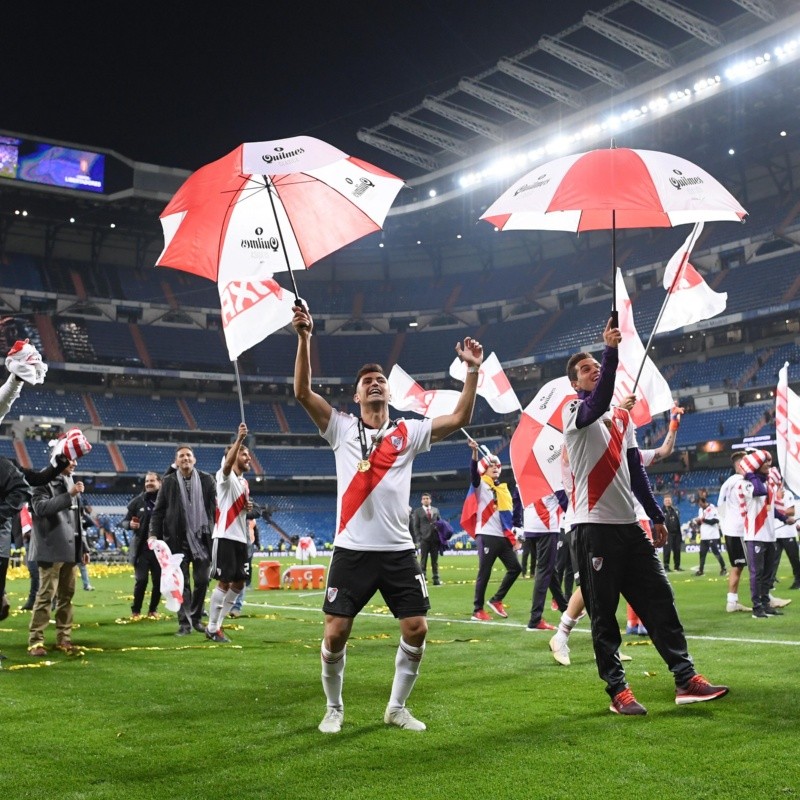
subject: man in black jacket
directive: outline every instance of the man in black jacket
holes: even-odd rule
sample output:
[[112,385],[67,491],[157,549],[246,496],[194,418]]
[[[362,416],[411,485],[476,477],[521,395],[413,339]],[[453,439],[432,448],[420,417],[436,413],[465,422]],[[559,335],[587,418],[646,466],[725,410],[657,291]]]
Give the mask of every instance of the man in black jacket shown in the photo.
[[[182,445],[177,448],[174,468],[164,476],[150,520],[149,536],[164,540],[174,554],[182,553],[184,557],[181,566],[184,578],[183,604],[178,612],[179,628],[176,635],[183,636],[190,634],[193,628],[199,632],[206,633],[202,618],[209,577],[211,555],[211,538],[216,506],[216,488],[214,476],[195,469],[196,459],[190,446]],[[194,587],[190,583],[189,567],[191,563]]]
[[435,524],[440,518],[439,510],[431,505],[431,495],[426,492],[421,495],[421,506],[415,509],[411,515],[411,527],[413,537],[420,551],[420,564],[423,574],[426,574],[428,557],[430,554],[433,585],[440,585],[438,562],[440,545],[438,531]]
[[129,552],[129,560],[134,565],[135,581],[131,610],[133,618],[138,618],[141,613],[149,575],[152,581],[151,595],[148,610],[148,617],[156,617],[161,594],[160,589],[161,569],[154,552],[147,546],[150,524],[150,520],[161,485],[161,480],[157,473],[149,472],[145,474],[144,491],[133,498],[128,504],[126,516],[119,524],[122,529],[134,531]]
[[684,570],[680,567],[681,557],[682,537],[680,515],[678,510],[673,504],[671,495],[665,495],[663,500],[665,520],[668,536],[663,548],[663,561],[665,572],[670,572],[670,555],[672,555],[675,572]]

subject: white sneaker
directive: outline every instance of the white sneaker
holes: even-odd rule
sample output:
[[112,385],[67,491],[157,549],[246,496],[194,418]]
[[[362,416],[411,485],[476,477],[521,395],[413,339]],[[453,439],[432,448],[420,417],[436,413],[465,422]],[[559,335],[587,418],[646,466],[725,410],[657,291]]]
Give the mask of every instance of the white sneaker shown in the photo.
[[570,650],[567,644],[567,639],[562,635],[556,633],[549,641],[549,647],[556,662],[564,666],[570,666],[571,662],[569,656]]
[[753,609],[742,604],[738,600],[733,602],[726,602],[726,612],[730,613],[739,612],[751,612]]
[[632,657],[619,651],[618,650],[618,655],[620,662],[629,662],[633,660]]
[[328,707],[323,719],[318,727],[319,731],[323,733],[337,733],[341,731],[343,720],[343,709]]
[[783,599],[772,596],[770,596],[770,607],[778,609],[783,608],[787,606],[792,602],[791,599]]
[[426,725],[412,716],[410,712],[406,707],[394,708],[387,707],[384,717],[384,723],[394,725],[403,729],[417,731],[422,731],[426,730]]

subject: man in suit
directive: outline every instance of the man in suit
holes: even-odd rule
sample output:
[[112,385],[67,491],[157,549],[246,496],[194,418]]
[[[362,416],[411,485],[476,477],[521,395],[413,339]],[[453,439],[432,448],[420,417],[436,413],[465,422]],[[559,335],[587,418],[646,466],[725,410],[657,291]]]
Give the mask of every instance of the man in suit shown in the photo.
[[71,639],[73,623],[73,609],[72,600],[75,588],[75,564],[89,562],[89,547],[82,530],[79,497],[84,490],[84,482],[72,479],[77,462],[72,459],[61,476],[34,490],[31,503],[33,511],[33,533],[31,541],[31,559],[37,561],[40,581],[29,629],[28,652],[35,657],[47,656],[47,651],[44,642],[44,635],[49,624],[51,604],[55,596],[56,649],[71,654],[77,650]]
[[423,574],[426,574],[428,556],[430,555],[432,570],[433,585],[442,585],[439,577],[438,562],[440,545],[438,531],[434,523],[440,519],[439,509],[431,505],[431,494],[423,493],[421,497],[421,507],[414,509],[411,516],[413,537],[420,551],[420,564]]
[[[204,634],[206,629],[202,619],[211,563],[211,533],[214,523],[216,508],[216,484],[214,476],[195,468],[196,460],[192,447],[180,444],[176,450],[175,464],[163,478],[150,519],[149,536],[164,540],[173,554],[182,553],[184,557],[181,563],[184,580],[183,604],[178,612],[179,629],[175,635],[184,636],[191,634],[193,629]],[[191,564],[194,587],[190,582],[189,568]]]

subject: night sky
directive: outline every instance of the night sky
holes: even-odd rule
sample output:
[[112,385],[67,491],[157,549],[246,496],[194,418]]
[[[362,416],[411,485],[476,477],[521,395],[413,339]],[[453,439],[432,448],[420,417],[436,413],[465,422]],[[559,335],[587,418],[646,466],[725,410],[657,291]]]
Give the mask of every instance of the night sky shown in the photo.
[[321,138],[345,151],[408,177],[415,168],[397,160],[355,138],[359,128],[379,125],[392,114],[420,104],[425,96],[453,88],[461,77],[480,74],[503,56],[512,56],[534,45],[542,34],[554,34],[578,22],[586,9],[601,10],[608,2],[547,3],[542,0],[434,0],[427,2],[383,0],[379,3],[328,2],[263,3],[237,2],[220,4],[147,2],[75,3],[52,11],[15,5],[4,10],[3,50],[5,79],[0,102],[0,129],[115,151],[137,161],[192,170],[227,153],[242,142],[305,134]]

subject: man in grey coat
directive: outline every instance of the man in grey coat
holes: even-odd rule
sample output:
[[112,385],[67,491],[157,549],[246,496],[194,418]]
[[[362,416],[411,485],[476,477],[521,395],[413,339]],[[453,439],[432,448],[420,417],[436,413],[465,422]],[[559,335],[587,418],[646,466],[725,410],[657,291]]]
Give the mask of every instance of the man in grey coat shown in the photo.
[[72,480],[77,461],[72,460],[60,476],[33,491],[31,503],[33,526],[31,542],[31,559],[38,563],[40,583],[34,604],[29,631],[28,649],[31,655],[38,657],[47,656],[47,650],[44,644],[44,635],[50,621],[51,604],[55,596],[56,648],[71,655],[77,650],[72,640],[73,609],[72,600],[75,589],[75,567],[78,562],[89,564],[89,547],[81,527],[79,499],[84,490],[83,482]]
[[434,522],[440,519],[439,509],[431,505],[431,494],[423,493],[421,497],[421,506],[413,510],[411,517],[412,535],[420,551],[420,564],[423,574],[426,574],[428,556],[430,555],[431,561],[433,585],[440,585],[438,562],[440,545],[438,531]]

